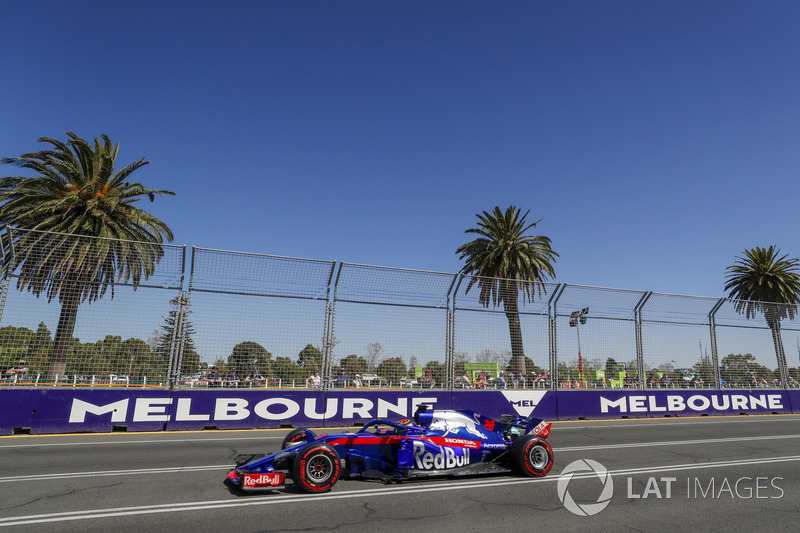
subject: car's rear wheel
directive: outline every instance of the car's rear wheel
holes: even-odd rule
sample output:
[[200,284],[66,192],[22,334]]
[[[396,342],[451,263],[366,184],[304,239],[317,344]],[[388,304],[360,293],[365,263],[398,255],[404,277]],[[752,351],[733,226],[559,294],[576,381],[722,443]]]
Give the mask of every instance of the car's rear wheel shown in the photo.
[[[310,431],[305,428],[297,428],[286,435],[282,443],[281,449],[284,449],[302,442],[307,442],[307,435]],[[312,438],[316,436],[311,431]]]
[[338,454],[332,446],[324,443],[309,443],[296,453],[293,464],[292,476],[296,486],[302,491],[310,493],[320,493],[329,491],[339,478],[340,472],[340,459]]
[[516,464],[518,470],[524,475],[533,477],[547,475],[553,464],[553,453],[551,448],[545,440],[535,435],[524,435],[515,440],[511,447],[510,452]]

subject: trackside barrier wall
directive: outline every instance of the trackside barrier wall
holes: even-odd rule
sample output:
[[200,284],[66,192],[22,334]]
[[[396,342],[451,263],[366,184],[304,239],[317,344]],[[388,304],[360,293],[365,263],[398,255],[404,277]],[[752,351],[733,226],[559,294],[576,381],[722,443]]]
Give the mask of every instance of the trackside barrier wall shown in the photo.
[[547,391],[542,390],[470,391],[427,390],[421,391],[309,391],[241,390],[220,391],[164,390],[0,390],[0,435],[90,432],[182,430],[353,426],[377,417],[398,420],[412,417],[418,405],[426,404],[438,409],[472,409],[495,419],[504,414],[533,415],[546,420],[607,419],[682,416],[758,414],[800,414],[800,391],[754,389],[686,391]]

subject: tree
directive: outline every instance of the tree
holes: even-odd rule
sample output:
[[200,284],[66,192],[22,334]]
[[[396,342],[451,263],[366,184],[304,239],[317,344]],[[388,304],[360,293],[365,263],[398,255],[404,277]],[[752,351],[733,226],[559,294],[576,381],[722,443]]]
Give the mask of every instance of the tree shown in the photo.
[[165,365],[170,363],[170,353],[174,350],[173,356],[174,360],[180,360],[179,374],[184,375],[196,373],[199,369],[200,357],[196,350],[194,340],[195,329],[189,317],[192,311],[189,307],[189,300],[186,299],[183,309],[183,316],[180,326],[181,332],[177,332],[181,301],[184,297],[180,295],[168,301],[171,307],[161,326],[161,330],[157,333],[154,352],[164,359]]
[[780,256],[780,251],[771,245],[768,249],[759,247],[744,250],[744,257],[736,257],[737,261],[727,268],[728,273],[725,288],[733,302],[735,310],[750,319],[762,312],[772,335],[782,382],[787,383],[785,373],[787,364],[780,333],[780,323],[783,318],[794,319],[800,299],[800,275],[797,271],[800,264],[797,258],[790,258],[786,255]]
[[321,350],[311,344],[307,344],[299,353],[298,364],[304,368],[312,371],[316,370],[322,372],[323,354]]
[[303,368],[296,364],[288,357],[277,356],[272,366],[275,379],[282,380],[284,386],[294,381],[301,382],[309,374]]
[[[19,361],[30,357],[30,348],[34,341],[36,334],[29,329],[24,327],[5,326],[0,329],[0,372],[4,372],[8,369],[16,365]],[[31,361],[27,361],[29,372],[32,375],[39,371],[39,367],[31,367]]]
[[31,374],[34,372],[40,373],[46,365],[47,355],[50,351],[52,344],[52,337],[51,333],[44,322],[40,322],[34,337],[28,347],[27,360],[27,365]]
[[548,237],[524,235],[528,230],[535,228],[539,221],[526,224],[527,210],[523,215],[518,207],[510,206],[503,213],[497,205],[491,213],[485,212],[476,215],[479,221],[477,228],[467,229],[466,233],[478,234],[478,238],[459,247],[456,251],[466,262],[461,272],[472,276],[466,288],[467,293],[476,283],[479,290],[479,302],[485,307],[502,305],[508,322],[512,356],[511,364],[516,372],[526,372],[524,349],[519,314],[519,301],[521,296],[523,303],[534,300],[534,295],[542,296],[546,291],[544,283],[548,277],[555,277],[553,265],[558,254],[551,248],[551,241]]
[[389,380],[390,385],[392,384],[399,385],[400,379],[406,377],[408,370],[402,358],[398,357],[392,357],[381,361],[377,368],[377,373],[381,376]]
[[[528,373],[533,372],[537,372],[537,375],[542,375],[548,373],[543,369],[535,364],[533,360],[526,356],[525,357],[525,367]],[[516,376],[517,374],[510,362],[504,368],[508,375]],[[531,375],[525,374],[526,379],[530,379]]]
[[349,376],[352,380],[356,374],[362,375],[368,370],[368,362],[362,357],[358,356],[355,354],[351,354],[342,359],[339,364],[340,368],[344,370],[345,374]]
[[[106,134],[94,139],[94,146],[69,131],[67,143],[46,136],[37,140],[52,145],[49,149],[0,160],[1,164],[11,164],[35,173],[34,177],[8,176],[0,178],[0,224],[20,230],[3,239],[3,246],[13,251],[8,273],[17,272],[17,289],[30,291],[37,297],[45,295],[49,301],[58,299],[61,309],[52,349],[48,373],[50,377],[64,373],[79,304],[100,299],[110,287],[113,299],[115,283],[130,283],[135,287],[152,275],[164,252],[161,244],[174,238],[164,221],[134,205],[144,196],[153,201],[157,197],[174,192],[148,189],[141,184],[127,181],[132,172],[149,163],[143,159],[129,164],[120,170],[114,171],[119,145],[113,145]],[[95,239],[81,239],[74,236],[87,236]]]
[[707,355],[701,355],[699,360],[691,367],[695,374],[705,381],[711,381],[715,379],[714,367],[712,359]]
[[251,341],[246,341],[238,344],[233,348],[232,353],[228,358],[228,363],[230,367],[234,368],[245,376],[256,368],[258,368],[260,373],[265,376],[270,376],[272,372],[271,365],[271,353],[258,343]]
[[447,369],[445,364],[435,360],[433,361],[429,361],[425,366],[423,370],[423,375],[426,370],[430,370],[433,378],[438,384],[445,384],[446,378]]
[[379,342],[375,342],[367,345],[367,357],[366,359],[370,370],[374,370],[377,368],[380,357],[384,350],[382,346]]
[[722,359],[720,366],[720,373],[729,385],[736,384],[746,386],[749,384],[751,374],[758,378],[764,378],[771,379],[774,373],[768,368],[758,363],[752,354],[748,353],[746,354],[730,354]]

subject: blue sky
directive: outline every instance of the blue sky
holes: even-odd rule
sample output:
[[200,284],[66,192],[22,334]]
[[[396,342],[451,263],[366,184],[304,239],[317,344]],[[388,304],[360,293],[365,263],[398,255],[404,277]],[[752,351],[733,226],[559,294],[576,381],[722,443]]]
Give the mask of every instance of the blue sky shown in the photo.
[[120,144],[119,164],[144,157],[152,163],[134,174],[145,185],[177,192],[148,206],[174,229],[177,244],[449,272],[462,267],[453,250],[470,238],[463,230],[476,225],[475,213],[513,204],[528,210],[559,254],[556,282],[711,296],[723,296],[725,268],[746,248],[774,244],[793,257],[800,256],[797,203],[800,148],[800,3],[767,1],[367,2],[66,2],[4,1],[0,38],[0,156],[14,156],[40,148],[34,139],[73,131],[87,139],[105,133]]

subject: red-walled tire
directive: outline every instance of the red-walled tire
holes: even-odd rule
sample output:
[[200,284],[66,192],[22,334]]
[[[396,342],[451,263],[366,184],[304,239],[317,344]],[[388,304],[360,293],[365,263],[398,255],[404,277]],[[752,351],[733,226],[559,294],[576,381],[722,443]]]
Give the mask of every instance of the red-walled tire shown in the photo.
[[[298,443],[307,441],[307,432],[310,431],[305,428],[297,428],[286,435],[281,445],[281,449],[285,449]],[[310,433],[314,436],[313,432]]]
[[322,443],[309,443],[298,451],[293,462],[292,476],[295,484],[300,490],[310,493],[321,493],[329,491],[340,477],[340,459],[338,454],[332,446]]
[[545,440],[535,435],[524,435],[515,440],[511,447],[510,452],[516,464],[518,470],[521,474],[532,477],[546,476],[553,464],[553,453],[551,448]]

